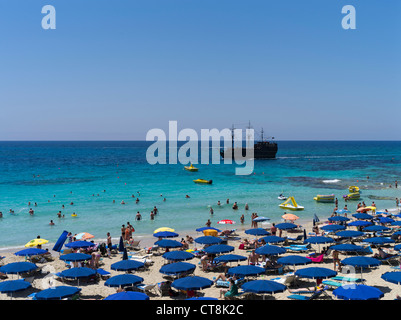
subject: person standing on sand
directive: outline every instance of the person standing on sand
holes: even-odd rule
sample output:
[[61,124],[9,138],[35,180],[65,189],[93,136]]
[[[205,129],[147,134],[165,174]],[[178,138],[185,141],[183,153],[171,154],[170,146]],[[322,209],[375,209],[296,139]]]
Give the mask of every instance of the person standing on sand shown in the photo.
[[338,264],[339,272],[341,272],[341,263],[339,257],[339,252],[336,250],[334,250],[332,254],[334,266],[334,271],[336,271],[336,267]]
[[111,258],[110,254],[111,254],[112,245],[112,241],[111,236],[109,231],[107,234],[107,243],[108,253],[108,257]]

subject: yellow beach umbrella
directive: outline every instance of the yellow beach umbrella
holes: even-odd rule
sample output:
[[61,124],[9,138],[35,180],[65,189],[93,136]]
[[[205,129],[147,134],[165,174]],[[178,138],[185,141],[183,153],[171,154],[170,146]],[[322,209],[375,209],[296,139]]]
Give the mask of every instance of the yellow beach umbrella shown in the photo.
[[285,214],[281,217],[284,218],[282,219],[294,221],[295,220],[299,219],[299,217],[293,214]]
[[48,243],[48,240],[39,238],[40,239],[34,239],[28,242],[25,246],[26,247],[34,247],[40,245],[42,245]]
[[204,235],[207,236],[217,236],[218,234],[217,230],[213,229],[207,229],[203,230]]
[[162,227],[157,229],[153,232],[155,233],[165,231],[174,232],[175,230],[171,228],[166,227]]

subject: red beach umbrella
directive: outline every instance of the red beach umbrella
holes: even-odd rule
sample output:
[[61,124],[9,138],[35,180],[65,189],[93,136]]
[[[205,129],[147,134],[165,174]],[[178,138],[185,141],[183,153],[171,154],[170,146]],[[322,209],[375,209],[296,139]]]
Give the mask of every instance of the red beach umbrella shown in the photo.
[[219,224],[235,224],[235,221],[227,219],[224,219],[217,222]]

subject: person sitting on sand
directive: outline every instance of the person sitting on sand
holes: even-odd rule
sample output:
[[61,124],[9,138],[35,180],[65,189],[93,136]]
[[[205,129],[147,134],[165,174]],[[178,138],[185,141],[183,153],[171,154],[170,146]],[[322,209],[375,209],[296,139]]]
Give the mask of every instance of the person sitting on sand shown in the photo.
[[379,247],[378,249],[378,253],[375,253],[373,257],[374,258],[381,259],[385,259],[396,255],[390,254],[389,254],[383,251],[383,249]]
[[193,237],[192,237],[188,235],[186,235],[186,241],[189,243],[193,243],[194,241]]
[[230,279],[230,285],[228,290],[223,289],[221,290],[220,291],[220,299],[224,293],[224,299],[228,299],[237,295],[238,295],[238,286],[233,279]]
[[181,249],[183,250],[187,250],[189,247],[188,243],[182,238],[181,241],[182,246]]

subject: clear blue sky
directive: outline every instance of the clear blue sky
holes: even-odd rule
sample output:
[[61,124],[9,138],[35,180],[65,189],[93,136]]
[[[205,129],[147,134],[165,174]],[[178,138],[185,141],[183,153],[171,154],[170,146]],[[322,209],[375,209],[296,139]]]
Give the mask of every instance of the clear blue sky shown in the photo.
[[[127,1],[80,0],[3,0],[0,4],[0,103],[1,111],[0,140],[144,140],[149,129],[156,128],[167,129],[169,120],[178,120],[179,129],[223,128],[251,121],[256,130],[263,126],[266,133],[282,140],[315,139],[367,139],[400,140],[401,136],[401,1],[397,0],[274,0],[133,0]],[[343,30],[341,8],[348,3],[356,7],[356,30]],[[43,30],[41,7],[51,3],[56,9],[56,30]]]

